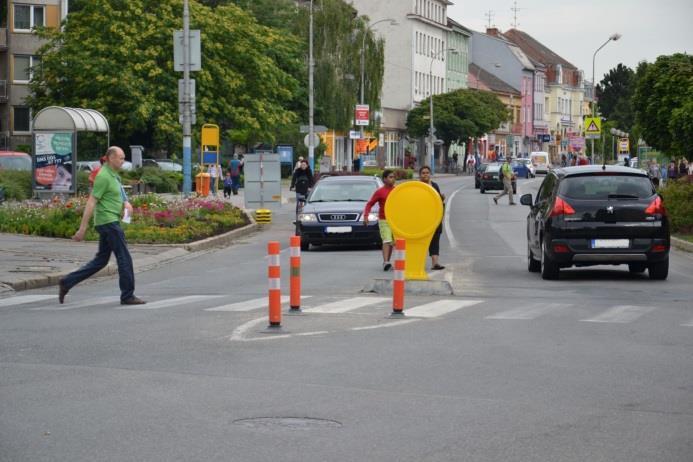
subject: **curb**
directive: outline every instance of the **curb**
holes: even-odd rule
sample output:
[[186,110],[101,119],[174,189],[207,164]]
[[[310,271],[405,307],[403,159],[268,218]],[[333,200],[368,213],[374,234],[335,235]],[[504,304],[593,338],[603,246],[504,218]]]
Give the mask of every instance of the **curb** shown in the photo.
[[682,239],[671,236],[670,241],[671,239],[671,245],[676,248],[687,252],[693,253],[693,243]]
[[[428,280],[424,281],[416,280],[409,280],[405,282],[405,293],[411,295],[454,295],[453,288],[449,281],[445,280]],[[392,294],[392,279],[375,278],[360,291],[362,292],[369,293],[388,294]]]

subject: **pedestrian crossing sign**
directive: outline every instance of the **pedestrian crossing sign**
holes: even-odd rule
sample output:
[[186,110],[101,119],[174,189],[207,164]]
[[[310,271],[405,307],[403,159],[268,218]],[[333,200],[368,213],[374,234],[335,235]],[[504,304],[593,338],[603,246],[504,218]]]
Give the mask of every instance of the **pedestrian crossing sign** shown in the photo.
[[595,136],[599,137],[601,133],[601,117],[589,117],[585,119],[585,135],[589,137],[590,136]]

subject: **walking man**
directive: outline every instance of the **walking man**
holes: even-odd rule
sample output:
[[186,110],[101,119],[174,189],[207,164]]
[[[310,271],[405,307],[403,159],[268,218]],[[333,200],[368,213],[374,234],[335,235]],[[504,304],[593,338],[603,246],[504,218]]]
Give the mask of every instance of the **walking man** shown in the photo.
[[234,153],[233,158],[229,163],[229,170],[231,181],[231,190],[233,195],[237,195],[239,190],[240,182],[240,173],[242,165],[242,161],[238,159],[238,155]]
[[516,205],[513,199],[512,181],[513,171],[511,164],[511,160],[510,156],[506,156],[505,160],[500,169],[500,174],[502,177],[503,186],[504,188],[502,192],[494,197],[493,199],[496,205],[498,204],[498,200],[502,197],[507,194],[509,197],[509,205]]
[[[123,150],[116,146],[111,146],[106,153],[106,161],[96,177],[93,190],[87,201],[81,222],[80,227],[73,237],[74,241],[82,241],[85,237],[90,219],[94,215],[94,226],[99,235],[99,244],[98,251],[94,259],[79,269],[71,273],[59,281],[59,303],[64,303],[65,297],[71,288],[98,272],[108,264],[111,253],[115,253],[118,266],[121,305],[138,305],[147,303],[134,295],[135,285],[132,259],[127,248],[124,234],[119,222],[124,206],[123,198],[121,192],[121,183],[117,172],[123,165],[125,158]],[[129,215],[132,206],[127,210]]]
[[385,212],[385,206],[387,198],[390,193],[394,188],[395,176],[393,170],[385,169],[382,175],[384,186],[376,190],[366,205],[363,213],[364,221],[364,225],[368,226],[368,217],[373,206],[377,203],[379,207],[378,213],[379,219],[379,227],[382,243],[383,265],[383,270],[388,272],[392,267],[390,261],[394,239],[391,229],[386,219]]

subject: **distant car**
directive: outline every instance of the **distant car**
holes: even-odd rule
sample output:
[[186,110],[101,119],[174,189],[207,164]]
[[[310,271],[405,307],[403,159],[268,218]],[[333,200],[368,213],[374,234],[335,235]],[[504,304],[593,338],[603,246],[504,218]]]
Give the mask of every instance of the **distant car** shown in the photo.
[[31,156],[23,152],[5,151],[0,151],[0,170],[7,170],[28,171],[32,171],[32,161]]
[[335,176],[323,177],[317,182],[309,195],[303,208],[297,213],[296,222],[296,234],[301,237],[301,248],[308,251],[310,246],[323,244],[350,245],[356,244],[367,245],[381,245],[378,222],[378,211],[376,206],[370,214],[368,227],[363,224],[363,213],[366,203],[371,197],[374,191],[383,185],[382,180],[378,177],[354,175],[356,176]]
[[[483,194],[488,190],[503,190],[504,188],[500,172],[501,166],[503,164],[493,163],[494,164],[489,164],[483,173],[480,178],[480,193]],[[517,190],[516,181],[516,176],[513,172],[512,181],[512,190],[515,195]]]
[[512,164],[513,170],[517,177],[527,178],[525,179],[533,178],[536,176],[536,172],[535,168],[530,159],[524,158],[519,158],[514,160]]
[[480,183],[481,177],[486,169],[488,165],[489,164],[483,163],[477,167],[475,174],[475,189],[480,189]]
[[529,272],[541,272],[543,279],[558,279],[560,269],[575,266],[608,265],[627,264],[631,273],[641,273],[648,269],[650,279],[662,280],[668,277],[670,238],[669,222],[663,200],[644,171],[623,166],[596,165],[560,168],[549,172],[543,182],[534,201],[531,194],[521,196],[520,202],[531,207],[527,220],[527,248],[528,268]]
[[547,173],[551,167],[549,155],[547,152],[537,151],[535,152],[531,152],[529,158],[535,168],[536,173]]
[[157,162],[160,168],[165,171],[182,172],[184,167],[180,164],[171,160],[165,159],[157,159]]

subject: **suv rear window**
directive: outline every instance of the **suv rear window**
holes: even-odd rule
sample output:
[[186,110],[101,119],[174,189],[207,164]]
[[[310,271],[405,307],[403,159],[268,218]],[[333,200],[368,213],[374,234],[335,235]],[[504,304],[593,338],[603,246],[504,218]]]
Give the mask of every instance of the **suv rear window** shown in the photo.
[[597,174],[599,175],[588,175],[567,177],[561,182],[559,193],[562,197],[584,200],[602,200],[612,198],[622,198],[643,199],[648,198],[655,194],[654,188],[649,178],[645,176],[633,175]]

